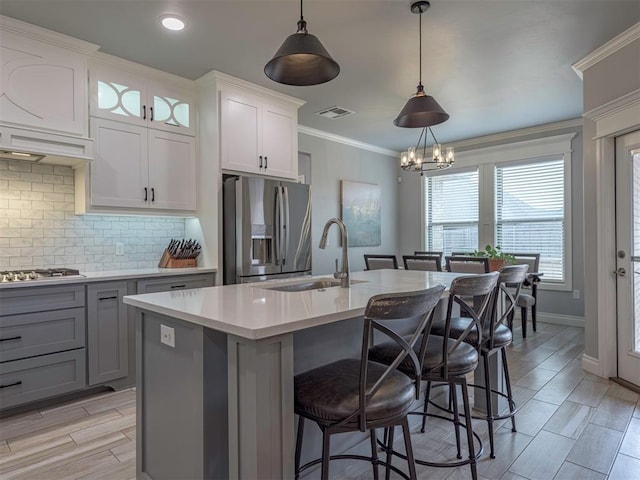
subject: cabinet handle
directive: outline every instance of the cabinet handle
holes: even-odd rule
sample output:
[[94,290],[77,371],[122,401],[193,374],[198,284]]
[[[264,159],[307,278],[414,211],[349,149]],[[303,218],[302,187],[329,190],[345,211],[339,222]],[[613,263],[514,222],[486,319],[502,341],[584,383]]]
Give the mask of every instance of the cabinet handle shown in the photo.
[[148,201],[148,188],[146,187],[144,187],[144,200],[145,202]]
[[263,157],[261,156],[259,156],[259,168],[263,168]]
[[143,120],[146,120],[146,107],[147,106],[143,105]]
[[153,107],[150,107],[150,121],[153,121],[154,119]]
[[264,167],[265,171],[267,168],[267,164],[268,158],[266,155],[264,158]]
[[155,190],[152,186],[151,190],[152,198],[151,196],[151,201],[154,202],[155,200]]
[[173,289],[183,289],[187,286],[184,284],[182,285],[174,285],[169,288]]
[[0,385],[0,389],[20,385],[22,384],[22,381],[18,381],[13,383],[4,385]]
[[98,299],[99,301],[108,300],[118,299],[118,298],[117,294],[116,296],[104,297],[102,297]]
[[21,336],[17,336],[13,337],[5,338],[0,339],[0,342],[16,340],[19,340],[23,337]]

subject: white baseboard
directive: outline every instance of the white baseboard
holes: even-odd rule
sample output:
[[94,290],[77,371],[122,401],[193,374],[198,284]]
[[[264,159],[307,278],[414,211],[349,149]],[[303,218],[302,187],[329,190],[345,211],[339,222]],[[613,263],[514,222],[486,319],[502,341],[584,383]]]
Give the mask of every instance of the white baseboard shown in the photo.
[[[575,327],[584,328],[584,318],[582,317],[541,312],[537,312],[536,317],[538,322],[547,323]],[[518,310],[513,321],[517,326],[516,320],[520,322],[520,311]],[[531,315],[529,311],[527,315],[529,326],[531,322]]]
[[588,372],[598,376],[602,376],[601,367],[599,359],[594,358],[586,354],[583,354],[581,363],[584,370]]

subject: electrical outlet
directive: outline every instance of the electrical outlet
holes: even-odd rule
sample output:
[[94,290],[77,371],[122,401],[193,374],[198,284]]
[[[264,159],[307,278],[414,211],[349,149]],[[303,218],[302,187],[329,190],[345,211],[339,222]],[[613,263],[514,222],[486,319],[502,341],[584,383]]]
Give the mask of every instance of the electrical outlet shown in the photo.
[[573,290],[573,299],[580,299],[580,290]]
[[174,328],[169,327],[165,325],[161,324],[161,343],[173,348],[175,348],[175,332]]
[[122,242],[116,242],[116,252],[115,254],[119,256],[124,255],[124,243]]

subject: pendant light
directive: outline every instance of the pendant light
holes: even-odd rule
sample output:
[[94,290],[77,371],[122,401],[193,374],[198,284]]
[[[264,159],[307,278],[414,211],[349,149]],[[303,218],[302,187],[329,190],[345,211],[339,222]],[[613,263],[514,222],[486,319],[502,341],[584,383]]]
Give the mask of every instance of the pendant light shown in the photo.
[[297,86],[307,86],[320,84],[330,81],[339,74],[340,68],[318,39],[307,31],[307,24],[303,17],[302,0],[300,0],[300,19],[297,24],[297,32],[287,37],[274,56],[264,67],[265,74],[271,79],[279,83]]
[[421,24],[422,13],[426,11],[430,6],[430,2],[422,0],[412,3],[411,8],[412,13],[419,14],[419,73],[420,77],[416,94],[409,99],[393,123],[398,127],[413,128],[419,128],[431,126],[439,124],[447,120],[449,116],[432,96],[426,95],[421,79],[422,77],[422,41]]

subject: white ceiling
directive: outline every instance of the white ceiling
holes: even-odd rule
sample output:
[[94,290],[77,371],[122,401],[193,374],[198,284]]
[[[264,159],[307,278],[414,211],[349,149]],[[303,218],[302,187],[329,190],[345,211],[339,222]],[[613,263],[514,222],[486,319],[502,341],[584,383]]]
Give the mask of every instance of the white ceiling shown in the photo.
[[[298,0],[0,0],[0,13],[12,17],[100,45],[101,51],[192,79],[215,69],[307,101],[298,114],[300,124],[398,151],[416,142],[418,131],[396,127],[391,123],[418,84],[418,16],[411,13],[409,0],[305,0],[304,11],[310,33],[316,34],[341,67],[341,75],[327,84],[309,87],[293,87],[277,84],[266,77],[262,69],[288,34],[294,33],[300,10]],[[450,115],[449,121],[432,128],[441,143],[579,117],[582,112],[582,83],[570,66],[640,20],[640,0],[431,0],[431,9],[423,15],[423,82],[427,93],[433,95]],[[176,34],[160,28],[157,17],[165,13],[178,13],[189,21],[188,29]],[[313,113],[334,104],[356,112],[354,116],[333,120],[319,117]]]

